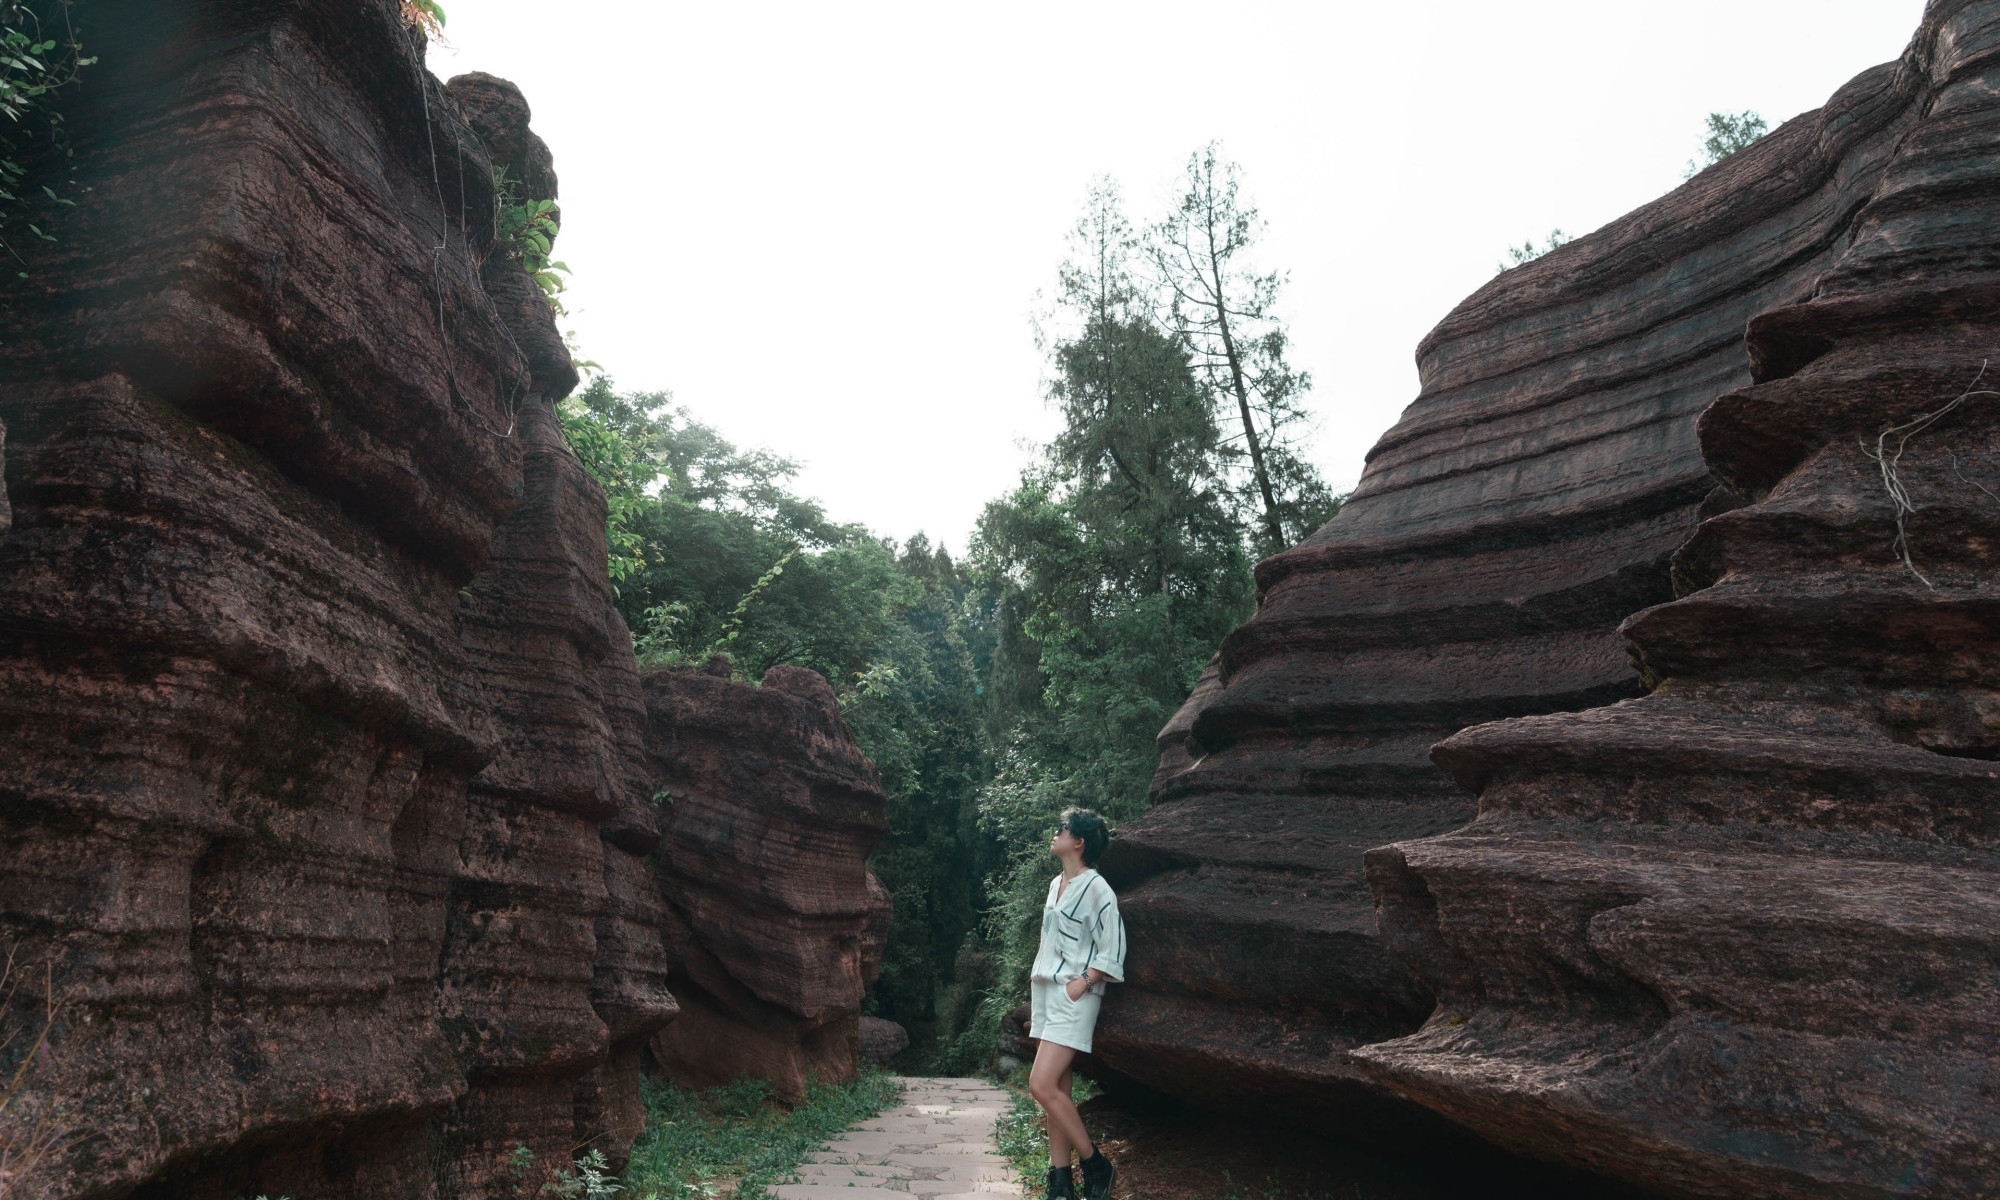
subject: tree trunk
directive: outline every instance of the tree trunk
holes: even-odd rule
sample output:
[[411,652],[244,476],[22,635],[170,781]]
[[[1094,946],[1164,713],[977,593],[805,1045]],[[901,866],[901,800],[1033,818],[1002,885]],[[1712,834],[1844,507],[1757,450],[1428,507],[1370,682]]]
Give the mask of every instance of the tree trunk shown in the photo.
[[1232,387],[1236,398],[1256,481],[1264,507],[1264,523],[1274,553],[1284,548],[1286,544],[1274,494],[1255,427],[1239,354],[1227,321],[1228,311],[1220,275],[1220,265],[1211,253],[1211,278],[1218,329],[1231,375]]

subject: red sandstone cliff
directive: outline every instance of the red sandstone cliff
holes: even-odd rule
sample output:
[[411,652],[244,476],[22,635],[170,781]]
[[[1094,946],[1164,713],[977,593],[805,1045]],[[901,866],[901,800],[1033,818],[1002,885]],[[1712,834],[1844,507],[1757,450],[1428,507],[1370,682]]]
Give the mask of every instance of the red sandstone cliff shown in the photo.
[[[2000,1184],[2000,544],[2000,399],[1977,395],[1918,429],[1969,389],[1983,362],[2000,363],[2000,2],[1935,0],[1903,60],[1862,78],[1832,109],[1848,128],[1879,127],[1892,147],[1809,287],[1749,321],[1750,386],[1723,394],[1698,422],[1706,463],[1750,502],[1705,520],[1674,560],[1679,599],[1632,615],[1623,625],[1652,694],[1582,714],[1523,718],[1466,730],[1435,748],[1436,760],[1479,797],[1479,819],[1450,836],[1400,843],[1367,856],[1388,942],[1436,989],[1440,1007],[1418,1033],[1357,1052],[1368,1076],[1513,1148],[1692,1196],[1993,1196]],[[1897,512],[1876,447],[1885,443],[1910,506],[1904,525],[1914,571],[1897,553]],[[1814,141],[1826,146],[1840,128],[1822,117]]]
[[1629,613],[1671,598],[1670,562],[1715,486],[1695,440],[1695,418],[1717,395],[1750,379],[1742,332],[1750,317],[1803,296],[1832,261],[1853,210],[1877,187],[1903,112],[1885,67],[1670,195],[1480,289],[1419,346],[1422,392],[1374,449],[1348,506],[1304,544],[1259,564],[1259,612],[1225,641],[1209,674],[1163,734],[1152,812],[1122,829],[1110,876],[1125,889],[1134,978],[1107,1012],[1099,1052],[1109,1064],[1163,1087],[1371,1109],[1379,1100],[1344,1051],[1417,1029],[1434,1007],[1429,990],[1380,942],[1361,855],[1382,842],[1443,832],[1472,819],[1475,803],[1429,760],[1429,746],[1465,726],[1507,716],[1583,709],[1641,694],[1617,627]]
[[798,1100],[808,1077],[852,1080],[858,1065],[860,1003],[879,966],[890,898],[863,864],[886,827],[886,799],[874,768],[848,734],[831,687],[816,672],[781,665],[767,672],[760,687],[692,671],[653,671],[645,677],[649,751],[656,764],[663,836],[656,863],[681,1017],[654,1037],[651,1052],[672,1077],[702,1087],[747,1074],[768,1078],[780,1099]]
[[639,1047],[672,1016],[657,890],[641,857],[658,842],[646,786],[638,676],[604,576],[604,497],[561,443],[549,405],[576,381],[546,306],[517,264],[491,247],[495,161],[538,196],[553,197],[554,176],[518,91],[484,76],[438,85],[391,1],[157,5],[91,0],[75,10],[101,60],[68,108],[87,202],[63,211],[0,312],[0,419],[6,426],[0,588],[0,942],[57,958],[61,1009],[46,1055],[0,1136],[43,1114],[66,1138],[28,1194],[57,1197],[433,1197],[493,1194],[517,1144],[551,1165],[587,1142],[616,1155],[636,1131]]
[[[1908,770],[1911,789],[1945,788],[1909,811],[1986,806],[1987,765],[1893,746],[1932,737],[1952,753],[1988,753],[1993,720],[1972,682],[1993,651],[1979,584],[1947,604],[1891,569],[1880,526],[1884,494],[1856,442],[1955,395],[1989,354],[1984,277],[1994,225],[1986,207],[2000,124],[1985,106],[1989,30],[2000,7],[1936,2],[1905,60],[1864,73],[1828,102],[1654,203],[1484,287],[1419,347],[1423,392],[1376,447],[1348,508],[1304,544],[1259,565],[1260,605],[1165,731],[1153,811],[1123,828],[1108,863],[1132,936],[1131,979],[1107,1005],[1096,1048],[1110,1067],[1192,1099],[1318,1107],[1343,1119],[1395,1116],[1383,1086],[1535,1153],[1667,1184],[1750,1195],[1764,1180],[1710,1145],[1699,1186],[1668,1170],[1696,1119],[1781,1142],[1777,1038],[1750,1079],[1697,1094],[1699,1073],[1638,1072],[1593,1102],[1585,1067],[1558,1065],[1566,1046],[1625,1044],[1669,1013],[1729,1004],[1817,1003],[1776,976],[1813,969],[1792,958],[1740,975],[1698,961],[1751,950],[1768,905],[1824,864],[1734,894],[1718,881],[1667,962],[1612,968],[1555,881],[1580,890],[1574,904],[1640,920],[1636,831],[1678,807],[1697,759],[1725,776],[1771,769],[1813,794],[1795,820],[1883,827],[1870,804],[1840,796]],[[1839,1020],[1909,1021],[1925,1029],[1903,1070],[1961,1072],[1992,1063],[1991,1050],[1940,1051],[1992,1036],[1952,1001],[1890,1003],[1885,989],[1919,984],[1901,967]],[[1765,744],[1738,761],[1726,726],[1796,722],[1799,738],[1844,722],[1888,722],[1874,749],[1899,754],[1812,779]],[[1912,1148],[1921,1118],[1867,1118],[1813,1094],[1788,1109],[1798,1154],[1817,1136]],[[1933,556],[1977,574],[1986,497],[1969,487],[1912,520],[1940,522]],[[1597,733],[1687,703],[1689,677],[1757,680],[1711,692],[1707,704],[1742,710],[1621,740]],[[1595,823],[1560,854],[1508,845],[1562,840],[1513,809]],[[1544,1039],[1505,1022],[1592,997],[1611,1007],[1572,1024],[1541,1012]],[[1704,820],[1778,822],[1777,811],[1689,798]],[[1962,885],[1896,869],[1928,906]],[[1785,690],[1838,676],[1858,691],[1807,701]],[[1932,455],[1910,463],[1920,485],[1941,489],[1949,463]],[[1936,978],[1943,995],[1974,987],[1965,958]],[[1408,858],[1381,857],[1370,888],[1363,853],[1392,840]],[[1430,763],[1430,745],[1467,726],[1506,717],[1530,718],[1453,737]],[[1901,1132],[1808,1133],[1828,1119]],[[1947,1103],[2000,1111],[1988,1093],[1960,1090]],[[1607,798],[1632,788],[1661,796],[1644,810]],[[1734,1127],[1715,1108],[1742,1100],[1756,1110]],[[1951,907],[1948,928],[1970,937],[1974,913]],[[1896,861],[1942,863],[1931,850],[1895,850]],[[1986,449],[1975,437],[1959,444],[1966,471]],[[1629,628],[1647,675],[1631,664],[1620,624]],[[1591,874],[1630,854],[1634,873]],[[1676,580],[1704,591],[1671,606]],[[1643,702],[1646,680],[1677,679]]]

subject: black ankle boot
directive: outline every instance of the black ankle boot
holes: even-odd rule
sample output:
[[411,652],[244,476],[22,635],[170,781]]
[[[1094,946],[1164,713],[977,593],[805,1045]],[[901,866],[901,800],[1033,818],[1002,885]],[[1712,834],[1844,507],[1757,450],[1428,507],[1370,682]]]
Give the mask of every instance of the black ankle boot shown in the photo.
[[1084,1183],[1083,1200],[1108,1200],[1116,1177],[1115,1168],[1099,1149],[1094,1147],[1092,1156],[1080,1162]]
[[1075,1200],[1075,1193],[1071,1168],[1050,1166],[1047,1172],[1047,1183],[1046,1200]]

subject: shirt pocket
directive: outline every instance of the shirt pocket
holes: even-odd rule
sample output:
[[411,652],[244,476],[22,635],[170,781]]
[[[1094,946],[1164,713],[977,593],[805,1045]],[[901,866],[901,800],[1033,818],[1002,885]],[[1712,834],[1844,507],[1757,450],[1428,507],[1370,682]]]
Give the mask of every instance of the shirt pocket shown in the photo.
[[1086,929],[1083,919],[1058,909],[1056,927],[1058,935],[1064,939],[1066,947],[1081,947],[1084,941]]

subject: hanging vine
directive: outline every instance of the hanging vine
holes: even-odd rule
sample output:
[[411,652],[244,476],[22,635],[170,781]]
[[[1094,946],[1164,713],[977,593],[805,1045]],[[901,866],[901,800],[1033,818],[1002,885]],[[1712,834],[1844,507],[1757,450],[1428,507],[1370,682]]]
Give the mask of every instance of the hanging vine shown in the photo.
[[[1882,429],[1872,448],[1862,442],[1861,453],[1877,465],[1894,513],[1895,535],[1892,546],[1908,571],[1927,587],[1935,591],[1935,585],[1914,563],[1908,538],[1907,519],[1918,511],[1899,472],[1900,461],[1911,440],[1971,399],[2000,397],[2000,391],[1979,388],[1988,368],[1988,361],[1982,361],[1979,371],[1965,390],[1953,400],[1934,411],[1920,414],[1907,422]],[[1952,457],[1954,474],[1990,496],[1992,492],[1959,474],[1955,453]]]

